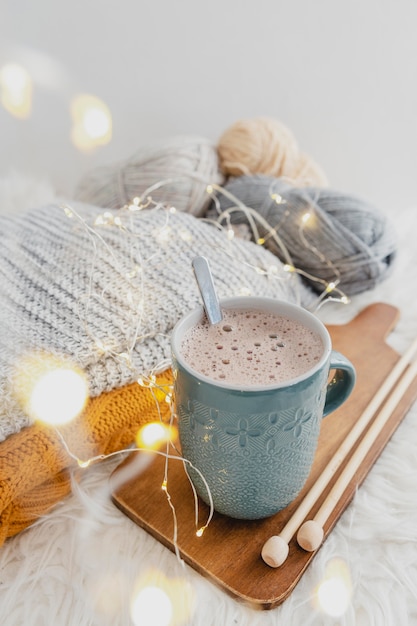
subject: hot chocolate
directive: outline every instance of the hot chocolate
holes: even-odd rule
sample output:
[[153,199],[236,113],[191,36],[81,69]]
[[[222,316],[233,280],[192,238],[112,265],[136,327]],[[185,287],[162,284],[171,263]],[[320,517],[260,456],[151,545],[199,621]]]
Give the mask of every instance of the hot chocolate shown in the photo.
[[247,388],[278,384],[298,377],[313,368],[323,355],[323,344],[319,335],[300,322],[270,312],[254,309],[224,309],[222,322],[211,326],[205,318],[185,333],[181,346],[181,351],[184,359],[194,370],[216,381]]

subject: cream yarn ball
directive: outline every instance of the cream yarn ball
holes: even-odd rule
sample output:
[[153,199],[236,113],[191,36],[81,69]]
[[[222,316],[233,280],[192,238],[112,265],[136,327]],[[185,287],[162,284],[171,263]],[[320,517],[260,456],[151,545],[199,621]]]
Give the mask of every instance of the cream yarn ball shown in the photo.
[[306,154],[300,151],[296,140],[292,132],[278,120],[267,117],[258,117],[250,119],[237,121],[224,132],[219,139],[217,148],[219,156],[220,167],[225,176],[235,176],[260,174],[285,178],[295,186],[327,186],[326,176],[318,164]]
[[81,180],[75,193],[75,198],[80,201],[102,207],[114,209],[120,208],[131,202],[134,197],[150,195],[154,201],[173,206],[178,210],[198,216],[203,215],[210,201],[210,197],[206,190],[208,184],[223,184],[224,178],[220,171],[216,146],[207,139],[195,136],[178,136],[164,141],[156,142],[136,152],[133,156],[122,162],[96,168],[90,172]]

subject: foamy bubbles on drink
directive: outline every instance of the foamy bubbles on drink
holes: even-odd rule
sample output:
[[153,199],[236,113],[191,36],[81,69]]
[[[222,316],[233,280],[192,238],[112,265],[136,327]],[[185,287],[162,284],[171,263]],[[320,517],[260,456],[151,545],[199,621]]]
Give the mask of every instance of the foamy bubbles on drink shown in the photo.
[[224,309],[223,314],[223,321],[216,325],[210,325],[205,318],[198,324],[186,332],[182,343],[181,352],[186,362],[196,371],[214,380],[244,387],[250,387],[271,385],[295,378],[311,369],[320,359],[323,353],[323,344],[319,335],[298,321],[260,310],[238,310]]

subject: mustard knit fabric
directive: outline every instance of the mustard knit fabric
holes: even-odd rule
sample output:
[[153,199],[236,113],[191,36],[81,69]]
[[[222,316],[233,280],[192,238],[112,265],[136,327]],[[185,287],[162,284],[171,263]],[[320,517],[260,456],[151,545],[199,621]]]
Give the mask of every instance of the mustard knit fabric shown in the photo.
[[[55,429],[36,423],[7,438],[0,446],[0,545],[8,538],[18,533],[46,513],[70,492],[70,471],[78,468],[77,462],[67,453]],[[156,377],[155,385],[163,391],[156,396],[147,388],[134,383],[90,399],[82,415],[65,427],[60,429],[70,450],[83,461],[100,454],[108,454],[125,448],[133,442],[137,432],[144,424],[161,419],[167,422],[170,418],[170,410],[165,398],[164,391],[169,392],[172,381],[171,369]]]

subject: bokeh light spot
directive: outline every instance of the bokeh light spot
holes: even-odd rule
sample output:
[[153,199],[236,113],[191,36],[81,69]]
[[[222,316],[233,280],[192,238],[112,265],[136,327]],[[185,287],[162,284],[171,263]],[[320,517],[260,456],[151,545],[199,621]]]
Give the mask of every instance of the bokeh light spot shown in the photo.
[[88,384],[84,372],[69,362],[52,355],[44,354],[33,354],[27,356],[17,364],[13,382],[14,392],[23,409],[32,419],[44,422],[54,426],[62,425],[72,420],[81,413],[88,399]]
[[323,612],[332,617],[340,617],[345,613],[349,606],[352,594],[352,585],[350,573],[347,564],[341,559],[332,559],[327,566],[324,580],[320,583],[317,589],[317,598],[319,606]]
[[190,619],[195,609],[195,595],[189,582],[182,578],[169,578],[161,571],[154,569],[143,573],[136,583],[131,596],[130,613],[134,626],[184,626],[191,623]]
[[151,450],[157,449],[162,445],[176,438],[177,432],[176,428],[174,426],[160,422],[150,422],[141,427],[136,436],[136,443],[139,448],[143,448]]
[[171,601],[167,593],[162,589],[154,585],[150,585],[141,589],[133,600],[131,607],[131,616],[135,626],[168,626],[171,622],[173,610]]
[[107,105],[101,100],[95,96],[87,94],[80,94],[73,99],[71,106],[71,113],[73,124],[71,136],[73,144],[81,151],[90,151],[98,147],[109,143],[112,136],[112,118],[111,113]]
[[31,412],[36,418],[51,424],[57,425],[65,423],[71,420],[80,413],[85,404],[87,391],[84,378],[76,371],[69,369],[57,369],[46,374],[36,383],[31,396]]
[[24,119],[28,118],[31,112],[32,102],[32,80],[27,70],[22,66],[16,63],[10,63],[3,65],[0,69],[0,101],[3,107],[10,113],[17,118]]

